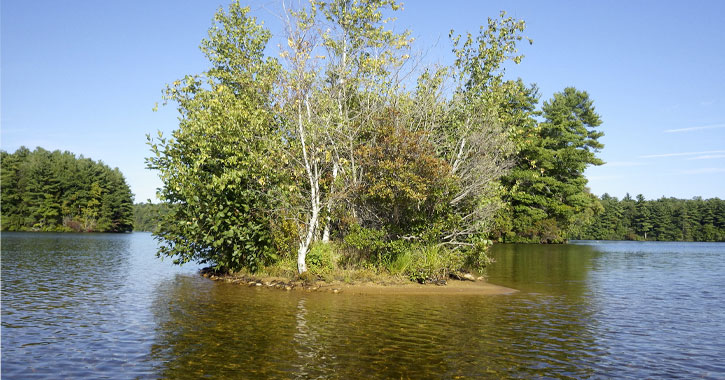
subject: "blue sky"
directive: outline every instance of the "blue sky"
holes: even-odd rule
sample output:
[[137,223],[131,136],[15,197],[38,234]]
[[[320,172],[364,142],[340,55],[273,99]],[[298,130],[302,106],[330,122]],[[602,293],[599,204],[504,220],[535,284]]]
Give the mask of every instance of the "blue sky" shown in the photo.
[[[407,1],[395,29],[409,28],[417,39],[417,47],[428,51],[426,58],[430,63],[450,60],[448,30],[473,31],[503,10],[527,23],[526,35],[535,41],[521,46],[524,62],[509,68],[506,75],[539,85],[543,101],[569,85],[588,92],[603,120],[604,148],[599,155],[608,164],[586,170],[592,192],[599,195],[606,192],[617,197],[642,193],[646,198],[703,196],[725,198],[725,22],[725,2],[720,0],[688,2],[632,1],[585,2],[577,1]],[[189,74],[200,73],[208,66],[198,48],[216,9],[226,1],[39,1],[5,0],[1,2],[0,113],[0,146],[11,153],[21,146],[68,150],[121,169],[138,200],[155,199],[155,189],[161,185],[154,172],[145,169],[144,158],[149,155],[145,135],[160,130],[168,133],[177,127],[177,112],[173,105],[151,112],[165,84]],[[251,1],[254,13],[276,33],[280,33],[275,14],[280,1]]]

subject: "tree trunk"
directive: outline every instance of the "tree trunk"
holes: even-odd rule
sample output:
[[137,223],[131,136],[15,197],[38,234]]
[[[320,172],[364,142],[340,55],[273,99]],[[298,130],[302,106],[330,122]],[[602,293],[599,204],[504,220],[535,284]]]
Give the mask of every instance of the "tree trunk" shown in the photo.
[[297,263],[299,275],[307,271],[306,260],[306,255],[313,240],[317,223],[319,218],[319,212],[320,210],[319,203],[315,203],[312,208],[312,214],[309,221],[308,225],[307,232],[305,239],[301,241],[299,246],[297,258]]
[[[330,227],[331,219],[330,215],[331,211],[331,205],[328,197],[328,203],[326,207],[327,214],[326,219],[325,225],[323,233],[322,240],[324,243],[328,243],[330,239]],[[336,160],[333,164],[333,170],[332,177],[333,175],[333,180],[332,184],[330,188],[330,194],[334,193],[334,183],[338,174],[339,166]]]

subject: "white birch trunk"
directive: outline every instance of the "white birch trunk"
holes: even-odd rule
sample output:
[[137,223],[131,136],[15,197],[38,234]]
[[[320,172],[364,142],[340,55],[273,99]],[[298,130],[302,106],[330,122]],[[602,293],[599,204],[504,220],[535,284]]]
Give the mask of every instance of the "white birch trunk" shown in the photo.
[[[328,202],[326,208],[327,213],[325,226],[323,232],[322,241],[327,244],[330,240],[330,227],[331,219],[330,215],[331,211],[331,205],[329,201]],[[331,186],[330,193],[334,193],[334,183],[336,179],[338,174],[339,166],[337,160],[333,164],[333,170],[332,174],[333,178],[333,182]]]
[[[317,193],[319,186],[316,176],[313,172],[312,166],[308,155],[303,120],[302,103],[298,104],[298,131],[300,139],[303,156],[303,161],[310,185],[311,214],[307,224],[307,230],[305,236],[300,243],[297,256],[297,260],[298,272],[301,274],[307,271],[306,256],[314,236],[315,230],[319,216],[319,196]],[[308,113],[309,115],[309,105],[306,103]]]

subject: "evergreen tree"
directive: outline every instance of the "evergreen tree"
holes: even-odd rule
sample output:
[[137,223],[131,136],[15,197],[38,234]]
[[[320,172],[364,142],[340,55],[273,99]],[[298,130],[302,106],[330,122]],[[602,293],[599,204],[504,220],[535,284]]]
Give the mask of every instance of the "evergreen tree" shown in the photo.
[[517,166],[504,181],[510,190],[506,197],[512,211],[513,226],[508,241],[562,242],[569,238],[576,221],[588,212],[591,216],[598,209],[597,200],[586,188],[587,181],[583,174],[588,165],[599,165],[604,163],[594,154],[604,146],[597,140],[604,134],[594,129],[601,124],[601,119],[595,111],[588,94],[570,87],[543,104],[542,113],[544,120],[535,127],[530,142],[521,149]]
[[118,169],[112,170],[104,164],[81,157],[77,158],[72,153],[56,151],[50,152],[39,147],[32,151],[22,147],[12,154],[2,151],[2,230],[17,231],[31,230],[36,231],[79,231],[124,232],[132,230],[132,194],[122,175]]
[[635,222],[635,231],[638,235],[642,236],[644,240],[647,240],[647,233],[651,230],[652,226],[650,221],[651,215],[648,204],[646,203],[643,195],[639,194],[637,197],[636,207]]
[[686,241],[725,241],[725,229],[722,222],[725,217],[725,202],[717,198],[704,200],[699,197],[689,200],[670,198],[662,198],[648,202],[640,193],[634,201],[628,196],[619,201],[605,193],[600,199],[604,207],[604,212],[596,216],[592,224],[587,228],[585,233],[576,237],[583,239],[633,240]]

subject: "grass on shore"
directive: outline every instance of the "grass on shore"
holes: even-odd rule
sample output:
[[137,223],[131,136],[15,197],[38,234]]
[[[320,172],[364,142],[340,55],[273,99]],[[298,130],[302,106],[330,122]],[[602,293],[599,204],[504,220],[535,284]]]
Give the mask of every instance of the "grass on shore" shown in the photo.
[[[254,272],[244,270],[221,277],[236,282],[270,282],[272,278],[281,285],[290,284],[304,284],[312,287],[316,282],[349,284],[371,283],[387,285],[419,283],[445,284],[449,278],[461,278],[465,272],[459,269],[465,264],[465,258],[457,251],[446,250],[435,246],[420,246],[401,250],[394,255],[366,255],[337,243],[318,243],[312,246],[307,256],[308,272],[298,275],[296,259],[290,257],[286,257],[271,265],[260,268]],[[208,270],[208,274],[215,276],[219,275]]]

